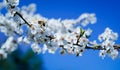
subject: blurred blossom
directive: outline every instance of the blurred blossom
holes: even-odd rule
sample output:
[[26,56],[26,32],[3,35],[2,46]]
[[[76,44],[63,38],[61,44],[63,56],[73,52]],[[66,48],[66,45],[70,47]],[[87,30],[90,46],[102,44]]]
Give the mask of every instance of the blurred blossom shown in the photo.
[[36,53],[39,54],[41,51],[41,49],[37,43],[33,43],[31,46],[32,50]]
[[0,49],[0,59],[3,59],[7,58],[7,54],[4,50]]
[[6,52],[10,53],[17,49],[17,45],[18,46],[16,41],[15,41],[13,37],[9,37],[6,42],[2,45],[1,49],[5,50]]

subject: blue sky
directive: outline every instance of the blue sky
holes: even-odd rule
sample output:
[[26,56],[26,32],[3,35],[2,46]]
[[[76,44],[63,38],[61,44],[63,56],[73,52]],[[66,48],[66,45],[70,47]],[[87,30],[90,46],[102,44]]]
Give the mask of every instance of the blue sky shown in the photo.
[[[50,18],[59,18],[63,19],[68,18],[75,18],[79,17],[80,14],[85,13],[95,13],[98,21],[97,22],[97,23],[93,25],[89,25],[88,27],[92,28],[94,31],[90,39],[92,40],[97,39],[98,35],[102,33],[106,27],[110,27],[113,31],[118,32],[119,36],[120,34],[120,0],[20,0],[20,5],[18,6],[27,5],[31,3],[36,3],[37,5],[37,12],[35,13],[40,13],[42,16]],[[83,55],[82,57],[77,57],[73,55],[67,55],[69,54],[61,55],[60,56],[59,52],[53,55],[54,54],[49,54],[47,53],[43,55],[42,53],[41,55],[43,60],[44,66],[46,70],[120,70],[120,57],[114,60],[110,59],[112,58],[106,57],[103,61],[102,58],[98,56],[98,51],[88,50],[86,50]],[[116,43],[120,43],[120,36],[117,42],[116,40]],[[1,1],[3,0],[0,0]]]

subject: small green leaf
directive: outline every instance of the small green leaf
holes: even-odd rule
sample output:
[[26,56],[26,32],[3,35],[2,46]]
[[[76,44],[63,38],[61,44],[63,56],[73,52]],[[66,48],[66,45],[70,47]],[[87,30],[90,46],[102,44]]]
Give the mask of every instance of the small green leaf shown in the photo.
[[86,31],[81,28],[80,29],[80,36],[81,38],[84,34],[85,32]]

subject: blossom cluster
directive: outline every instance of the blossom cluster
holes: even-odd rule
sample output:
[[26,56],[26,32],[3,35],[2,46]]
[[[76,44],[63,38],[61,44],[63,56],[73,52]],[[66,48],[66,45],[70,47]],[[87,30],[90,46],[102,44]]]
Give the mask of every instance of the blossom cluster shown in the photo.
[[[8,54],[12,52],[17,49],[17,46],[21,44],[26,44],[30,45],[30,46],[33,51],[34,52],[38,54],[40,53],[44,53],[47,51],[50,53],[54,54],[56,50],[60,50],[61,55],[62,54],[66,53],[70,54],[74,54],[77,56],[82,56],[82,54],[87,48],[91,48],[94,49],[96,44],[97,45],[99,44],[90,41],[89,38],[92,32],[92,29],[88,28],[89,29],[83,29],[82,27],[89,25],[87,24],[92,24],[96,23],[97,20],[95,14],[93,13],[85,13],[81,15],[76,19],[64,19],[66,20],[57,19],[51,18],[53,19],[49,19],[40,15],[41,14],[35,14],[36,9],[36,5],[35,4],[31,4],[28,6],[18,7],[19,3],[19,0],[5,0],[1,3],[0,4],[0,10],[2,10],[2,8],[6,8],[8,11],[6,14],[2,14],[0,11],[0,20],[1,18],[0,25],[0,31],[4,33],[8,38],[5,43],[1,46],[0,51],[0,58],[6,58]],[[100,52],[100,56],[104,57],[107,54],[113,58],[113,59],[117,57],[118,53],[118,50],[114,48],[115,43],[114,40],[116,40],[118,38],[118,34],[113,32],[111,29],[107,28],[106,28],[105,32],[99,36],[99,40],[102,42]],[[92,46],[89,45],[93,44],[92,45]]]
[[115,44],[114,40],[117,40],[118,36],[119,35],[111,30],[112,29],[106,28],[104,33],[103,33],[99,36],[99,40],[102,42],[101,46],[103,47],[101,48],[105,48],[104,49],[100,51],[100,56],[102,56],[104,58],[107,53],[112,59],[116,58],[118,54],[118,50],[114,48],[116,47],[114,47]]

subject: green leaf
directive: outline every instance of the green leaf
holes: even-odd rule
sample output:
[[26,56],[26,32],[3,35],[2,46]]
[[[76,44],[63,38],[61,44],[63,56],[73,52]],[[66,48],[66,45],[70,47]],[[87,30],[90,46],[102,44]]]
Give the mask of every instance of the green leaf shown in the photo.
[[80,36],[81,38],[84,34],[85,32],[86,31],[81,28],[80,29]]

